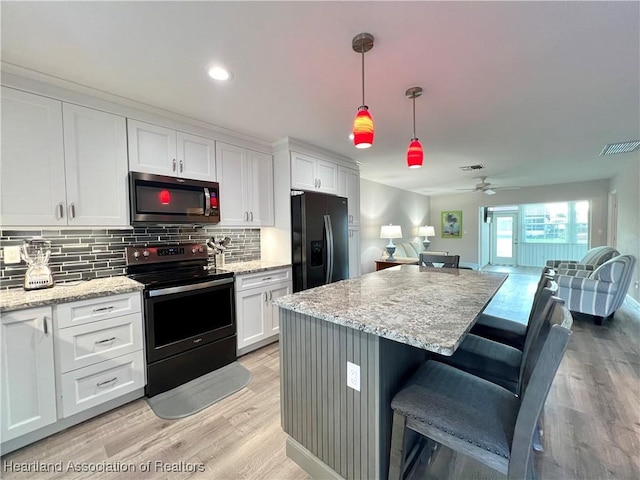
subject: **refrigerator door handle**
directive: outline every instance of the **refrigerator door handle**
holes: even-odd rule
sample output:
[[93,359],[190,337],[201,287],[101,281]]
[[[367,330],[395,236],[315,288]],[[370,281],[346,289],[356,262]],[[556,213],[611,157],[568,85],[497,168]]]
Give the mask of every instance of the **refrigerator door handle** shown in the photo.
[[324,222],[326,234],[327,242],[327,258],[326,279],[327,284],[331,283],[333,278],[334,249],[334,242],[330,215],[324,215]]

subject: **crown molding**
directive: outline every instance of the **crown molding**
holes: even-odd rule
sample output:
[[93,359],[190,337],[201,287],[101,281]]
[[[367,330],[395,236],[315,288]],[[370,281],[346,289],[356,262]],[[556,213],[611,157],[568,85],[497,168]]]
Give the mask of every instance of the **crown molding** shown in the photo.
[[199,135],[272,155],[272,141],[259,136],[231,130],[200,120],[100,90],[64,79],[2,61],[0,65],[0,83],[5,86],[79,105],[88,107],[129,118]]

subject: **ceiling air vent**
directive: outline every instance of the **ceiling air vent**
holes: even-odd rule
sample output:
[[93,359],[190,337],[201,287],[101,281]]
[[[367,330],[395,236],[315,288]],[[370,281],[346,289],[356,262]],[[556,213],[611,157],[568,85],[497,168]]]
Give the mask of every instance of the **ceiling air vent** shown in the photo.
[[484,169],[484,166],[480,164],[476,164],[476,165],[462,166],[458,167],[463,171],[471,171]]
[[628,153],[637,150],[640,145],[640,141],[629,141],[627,142],[615,143],[606,145],[601,152],[600,155],[610,155],[624,153]]

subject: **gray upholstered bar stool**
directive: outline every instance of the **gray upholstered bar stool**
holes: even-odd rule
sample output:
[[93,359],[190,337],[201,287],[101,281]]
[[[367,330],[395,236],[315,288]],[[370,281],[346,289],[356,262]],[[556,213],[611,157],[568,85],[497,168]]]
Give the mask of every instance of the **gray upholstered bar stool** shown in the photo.
[[528,328],[534,313],[538,297],[545,285],[547,279],[554,277],[555,273],[551,267],[543,267],[536,290],[529,318],[526,324],[501,317],[485,314],[479,315],[474,326],[472,327],[471,332],[476,335],[508,345],[521,350],[523,349]]
[[452,356],[437,356],[436,360],[446,363],[497,384],[509,390],[517,395],[520,393],[523,370],[527,355],[529,355],[543,324],[547,321],[553,310],[555,303],[565,304],[563,300],[554,296],[558,289],[557,284],[551,280],[547,280],[548,284],[539,294],[526,336],[524,346],[522,351],[507,345],[472,334],[467,335]]
[[394,412],[390,453],[389,480],[401,480],[408,471],[412,471],[421,455],[415,453],[409,444],[407,430],[413,431],[438,443],[469,456],[506,475],[510,479],[533,478],[532,443],[537,421],[568,343],[572,321],[569,311],[559,302],[554,302],[551,317],[543,325],[531,353],[526,359],[522,384],[522,395],[518,397],[504,388],[451,366],[432,360],[424,363],[393,399],[391,405]]

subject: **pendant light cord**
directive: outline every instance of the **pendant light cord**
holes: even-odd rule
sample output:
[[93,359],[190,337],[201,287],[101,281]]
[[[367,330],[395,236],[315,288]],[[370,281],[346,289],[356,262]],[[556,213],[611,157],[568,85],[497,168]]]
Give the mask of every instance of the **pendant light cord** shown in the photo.
[[362,104],[364,107],[365,103],[365,78],[364,59],[364,48],[361,53],[362,57]]
[[416,124],[415,117],[415,95],[414,93],[413,100],[413,136],[414,140],[416,138],[416,134],[415,125]]

